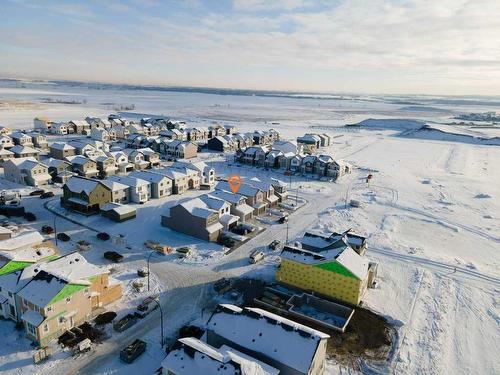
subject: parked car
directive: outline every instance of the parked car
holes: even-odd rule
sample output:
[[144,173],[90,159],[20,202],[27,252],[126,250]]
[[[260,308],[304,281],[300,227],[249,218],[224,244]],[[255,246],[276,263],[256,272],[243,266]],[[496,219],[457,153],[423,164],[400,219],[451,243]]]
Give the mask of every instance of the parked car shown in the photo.
[[226,236],[221,236],[219,240],[219,243],[224,246],[227,247],[232,248],[236,244],[235,240],[230,237]]
[[108,233],[104,232],[101,232],[97,234],[97,238],[101,240],[105,241],[110,239],[110,235]]
[[288,222],[288,215],[285,215],[283,216],[278,219],[278,223],[281,224]]
[[127,314],[127,315],[123,317],[113,324],[113,329],[118,332],[122,332],[129,328],[135,324],[137,323],[137,317],[133,314]]
[[46,234],[50,234],[54,233],[54,229],[51,226],[45,225],[41,228],[42,233]]
[[37,189],[35,190],[31,192],[30,192],[29,196],[36,196],[41,195],[46,192],[42,189]]
[[181,248],[177,248],[176,251],[178,253],[179,257],[183,258],[188,256],[191,255],[192,251],[191,248],[187,247],[179,247]]
[[20,199],[19,199],[16,198],[6,202],[7,205],[12,206],[19,206],[21,202]]
[[135,361],[139,356],[145,352],[147,344],[143,341],[139,339],[136,339],[135,341],[130,344],[120,352],[120,359],[125,362],[130,364],[131,363]]
[[41,199],[45,199],[54,197],[54,193],[50,191],[46,192],[45,192],[42,194],[40,196]]
[[254,264],[259,262],[264,259],[264,254],[262,251],[256,250],[251,254],[249,258],[250,262]]
[[71,240],[70,236],[63,232],[62,233],[58,233],[57,235],[57,239],[63,241],[63,242],[67,242]]
[[140,305],[138,305],[136,314],[135,315],[142,319],[143,318],[155,310],[158,309],[159,297],[155,296],[151,296],[146,298],[145,298]]
[[280,248],[281,242],[279,240],[275,240],[271,242],[268,246],[268,248],[272,250],[276,250]]
[[36,221],[36,217],[33,213],[29,212],[25,212],[24,214],[24,218],[28,221],[31,222]]
[[108,251],[103,253],[104,258],[111,261],[115,263],[119,263],[123,261],[124,256],[118,253],[119,252],[112,251]]
[[220,294],[224,293],[229,290],[231,286],[231,282],[229,279],[223,278],[215,282],[213,287],[216,292]]
[[147,267],[143,267],[137,270],[137,275],[140,277],[147,277],[149,273],[148,269]]

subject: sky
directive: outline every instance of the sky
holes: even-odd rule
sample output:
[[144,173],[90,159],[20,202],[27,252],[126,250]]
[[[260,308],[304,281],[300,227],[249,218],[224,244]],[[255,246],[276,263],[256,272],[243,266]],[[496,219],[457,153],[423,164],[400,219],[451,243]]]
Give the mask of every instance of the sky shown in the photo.
[[485,95],[500,95],[500,0],[198,0],[96,0],[74,1],[40,0],[0,0],[0,77],[74,80],[142,84],[349,93],[371,93]]

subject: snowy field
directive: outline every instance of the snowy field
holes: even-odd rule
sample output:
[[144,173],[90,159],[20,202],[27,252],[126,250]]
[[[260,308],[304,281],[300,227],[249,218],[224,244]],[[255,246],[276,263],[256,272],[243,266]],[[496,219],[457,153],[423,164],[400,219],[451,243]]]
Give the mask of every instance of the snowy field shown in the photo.
[[[290,240],[299,237],[306,229],[341,230],[351,228],[369,238],[367,257],[380,263],[378,289],[369,290],[365,302],[370,308],[387,316],[399,328],[393,362],[380,364],[366,363],[361,365],[365,371],[402,374],[500,374],[498,358],[500,351],[500,201],[500,146],[467,143],[463,138],[443,135],[436,139],[399,136],[409,128],[395,126],[349,129],[341,127],[367,119],[410,119],[448,123],[456,113],[500,110],[475,101],[473,106],[451,100],[414,108],[382,100],[328,100],[211,95],[207,94],[143,91],[118,91],[44,85],[28,87],[10,87],[0,88],[0,124],[16,128],[31,128],[33,117],[43,115],[55,120],[69,120],[110,114],[115,106],[135,104],[134,113],[161,114],[194,123],[208,125],[213,121],[235,125],[245,131],[274,127],[290,139],[307,132],[321,131],[335,136],[334,144],[323,152],[352,163],[356,168],[353,174],[335,184],[294,179],[292,187],[309,203],[290,218]],[[256,275],[271,279],[278,259],[270,254],[262,264],[249,266],[247,258],[250,251],[266,245],[275,238],[285,240],[284,226],[273,226],[233,253],[207,263],[181,264],[157,259],[152,262],[156,288],[164,300],[167,319],[167,335],[172,335],[180,325],[193,319],[201,319],[201,308],[213,304],[210,282],[225,276]],[[146,355],[132,365],[123,365],[117,360],[116,349],[124,346],[125,335],[118,335],[101,347],[99,353],[69,363],[55,360],[36,367],[31,364],[29,345],[9,322],[0,322],[0,332],[7,340],[0,347],[0,374],[62,374],[76,372],[91,374],[121,374],[150,373],[158,368],[164,355],[159,345],[158,315],[155,315],[127,340],[145,336],[149,346]],[[91,218],[89,225],[106,226],[112,234],[124,234],[131,250],[127,253],[124,244],[113,244],[112,248],[126,253],[126,259],[116,276],[126,283],[134,269],[145,264],[144,250],[139,248],[141,242],[150,237],[183,244],[186,238],[158,226],[161,208],[156,200],[140,210],[137,219],[123,224],[114,224],[102,218]],[[95,238],[95,233],[58,217],[58,225],[77,239]],[[216,170],[220,174],[239,172],[246,176],[265,174],[281,177],[275,172],[227,166]],[[104,245],[92,240],[95,247],[84,255],[92,262],[101,264]],[[51,225],[54,216],[42,207],[32,209],[40,219],[33,226]],[[42,103],[41,98],[82,101],[75,105]],[[328,374],[354,372],[329,361]],[[346,208],[346,200],[357,199],[362,203],[360,208]],[[211,250],[210,245],[190,239],[192,246]],[[205,156],[217,166],[224,164],[213,155]],[[31,208],[41,201],[37,198],[26,198]],[[374,174],[370,185],[365,182],[367,173]]]

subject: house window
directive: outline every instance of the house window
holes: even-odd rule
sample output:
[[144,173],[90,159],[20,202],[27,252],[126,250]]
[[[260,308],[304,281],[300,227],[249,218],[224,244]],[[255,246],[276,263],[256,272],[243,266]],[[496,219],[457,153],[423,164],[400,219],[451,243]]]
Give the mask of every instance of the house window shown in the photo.
[[10,314],[11,316],[15,316],[15,309],[13,305],[9,305],[10,309]]
[[67,303],[71,302],[71,298],[69,297],[66,298],[66,303]]
[[31,335],[36,336],[36,328],[32,325],[28,323],[26,323],[26,326],[28,331]]
[[8,296],[11,297],[14,295],[10,292],[8,292]]
[[62,316],[61,315],[58,319],[58,324],[60,325],[64,323],[64,317]]
[[48,323],[45,323],[43,327],[43,331],[44,333],[48,333],[49,331],[49,327]]

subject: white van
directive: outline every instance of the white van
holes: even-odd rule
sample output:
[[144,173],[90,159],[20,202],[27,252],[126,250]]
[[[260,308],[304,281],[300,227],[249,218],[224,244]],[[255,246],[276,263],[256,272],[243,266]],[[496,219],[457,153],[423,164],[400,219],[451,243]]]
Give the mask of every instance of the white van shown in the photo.
[[264,259],[264,253],[261,251],[254,251],[250,256],[249,261],[250,259],[250,263],[254,264],[259,262],[260,261]]

